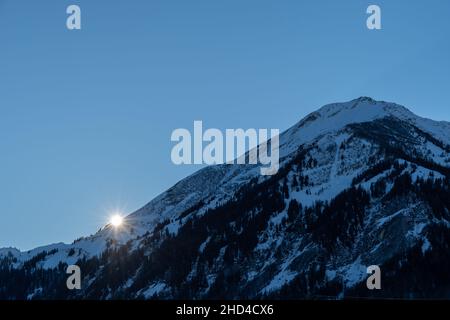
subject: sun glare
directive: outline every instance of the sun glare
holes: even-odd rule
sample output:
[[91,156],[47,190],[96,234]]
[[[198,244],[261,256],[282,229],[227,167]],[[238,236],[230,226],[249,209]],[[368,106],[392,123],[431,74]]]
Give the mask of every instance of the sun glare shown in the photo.
[[121,226],[123,223],[123,218],[120,214],[116,214],[112,216],[110,220],[111,225],[117,228]]

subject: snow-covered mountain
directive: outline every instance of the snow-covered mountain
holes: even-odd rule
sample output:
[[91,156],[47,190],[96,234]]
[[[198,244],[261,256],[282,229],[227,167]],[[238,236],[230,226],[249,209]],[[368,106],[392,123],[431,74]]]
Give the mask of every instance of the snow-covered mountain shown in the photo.
[[[341,298],[350,296],[415,297],[450,297],[450,275],[446,275],[450,260],[450,123],[433,121],[419,117],[400,105],[363,97],[349,102],[326,105],[280,135],[280,170],[275,176],[261,176],[258,165],[222,165],[207,167],[184,179],[137,211],[126,218],[126,226],[118,231],[107,225],[93,236],[82,238],[71,244],[56,244],[26,252],[10,249],[0,249],[0,298],[22,299],[57,298],[93,298],[98,299],[141,298]],[[68,291],[65,287],[65,266],[79,264],[83,273],[83,286],[81,291]],[[383,276],[383,289],[375,292],[365,289],[366,266],[380,265]],[[14,283],[24,284],[19,289]]]

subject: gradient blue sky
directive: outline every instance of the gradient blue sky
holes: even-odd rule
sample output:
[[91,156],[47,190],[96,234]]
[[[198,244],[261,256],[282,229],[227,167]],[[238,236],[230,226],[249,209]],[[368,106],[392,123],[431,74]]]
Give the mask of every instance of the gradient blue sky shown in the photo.
[[[132,1],[0,0],[0,247],[13,246],[24,249],[59,241],[70,242],[76,238],[96,232],[106,221],[110,212],[118,208],[129,214],[199,167],[173,165],[170,159],[170,134],[176,127],[192,128],[193,120],[203,120],[205,127],[230,128],[275,128],[286,129],[308,113],[327,103],[348,100],[365,95],[406,105],[417,114],[439,120],[450,120],[450,0],[418,1],[355,1],[193,0],[186,1],[158,0]],[[77,3],[82,9],[82,31],[68,31],[65,26],[66,7]],[[366,9],[369,4],[379,4],[382,9],[382,31],[369,31],[366,27]]]

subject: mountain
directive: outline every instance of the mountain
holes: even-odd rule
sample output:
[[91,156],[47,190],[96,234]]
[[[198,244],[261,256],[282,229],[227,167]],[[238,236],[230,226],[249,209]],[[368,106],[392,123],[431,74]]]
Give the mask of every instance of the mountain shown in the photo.
[[[338,299],[353,297],[414,298],[450,298],[450,182],[450,123],[420,118],[401,105],[362,97],[351,101],[327,105],[312,113],[280,135],[280,169],[275,176],[260,176],[259,165],[220,165],[207,167],[184,179],[125,219],[126,225],[117,231],[108,224],[93,236],[81,238],[71,244],[56,244],[24,252],[9,248],[0,249],[0,299],[213,299],[217,298]],[[66,287],[66,266],[73,264],[80,266],[83,278],[81,290],[69,291]],[[371,264],[380,266],[382,277],[382,290],[366,289],[367,269]]]

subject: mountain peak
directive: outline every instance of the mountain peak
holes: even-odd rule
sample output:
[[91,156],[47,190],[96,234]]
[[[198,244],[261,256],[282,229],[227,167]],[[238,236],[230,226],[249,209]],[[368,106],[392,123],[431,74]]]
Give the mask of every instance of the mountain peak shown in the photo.
[[[342,102],[327,104],[316,111],[309,114],[285,133],[281,143],[289,146],[288,150],[292,150],[304,143],[310,142],[322,135],[331,132],[337,132],[352,124],[371,122],[380,119],[393,117],[401,121],[407,122],[430,134],[447,145],[450,144],[450,123],[441,121],[439,122],[419,117],[404,106],[390,102],[376,100],[370,97],[363,96],[346,102]],[[287,153],[282,151],[280,154]]]
[[362,96],[360,97],[351,101],[356,102],[369,102],[373,103],[377,102],[377,101],[370,97],[366,96]]
[[[399,109],[400,106],[382,101],[377,101],[370,97],[361,97],[348,101],[328,104],[324,106],[302,119],[294,128],[301,131],[303,136],[315,136],[325,131],[330,131],[339,130],[352,123],[368,122],[391,115],[395,113],[394,109]],[[405,107],[403,113],[409,113],[412,115]]]

